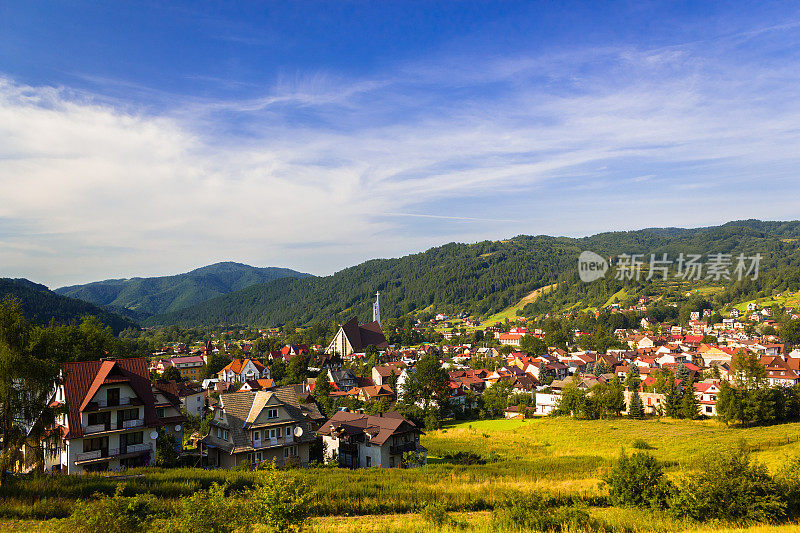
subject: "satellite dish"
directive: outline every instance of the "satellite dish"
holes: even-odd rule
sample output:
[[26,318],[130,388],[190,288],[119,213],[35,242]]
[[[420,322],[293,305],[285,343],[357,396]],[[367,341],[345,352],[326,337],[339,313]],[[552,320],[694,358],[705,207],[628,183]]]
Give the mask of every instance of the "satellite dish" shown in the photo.
[[157,440],[158,436],[158,432],[156,431],[152,431],[150,434],[150,438],[154,440]]
[[181,427],[180,425],[176,425],[175,428],[176,433],[177,431],[181,431]]
[[303,431],[302,427],[298,426],[294,428],[294,436],[299,438],[300,437],[303,435]]

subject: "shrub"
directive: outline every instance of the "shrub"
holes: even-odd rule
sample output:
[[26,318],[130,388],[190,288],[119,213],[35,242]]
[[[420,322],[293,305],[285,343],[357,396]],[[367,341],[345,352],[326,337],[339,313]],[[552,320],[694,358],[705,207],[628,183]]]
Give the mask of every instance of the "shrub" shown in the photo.
[[652,456],[643,452],[637,452],[629,457],[622,451],[619,460],[608,475],[604,478],[604,482],[609,486],[609,498],[614,505],[658,508],[664,507],[671,488],[670,483],[664,478],[662,465]]
[[178,507],[178,511],[171,524],[179,532],[191,533],[201,531],[216,533],[230,533],[241,525],[239,509],[246,507],[232,499],[228,499],[225,493],[227,486],[213,483],[207,491],[199,491],[187,497],[181,499]]
[[644,440],[642,439],[635,439],[632,444],[632,448],[639,450],[650,450],[655,449]]
[[787,513],[787,497],[779,483],[769,475],[766,466],[750,462],[749,453],[741,448],[738,453],[733,453],[716,456],[707,461],[703,471],[684,479],[679,485],[679,489],[671,498],[670,505],[672,513],[678,516],[686,516],[698,521],[716,519],[745,523],[773,523],[785,520]]
[[276,531],[286,531],[292,528],[300,528],[308,516],[309,504],[313,498],[307,486],[295,477],[286,474],[273,469],[266,471],[266,476],[252,492],[246,495],[248,501],[246,506],[248,515],[243,521],[249,523],[258,523],[263,524]]
[[460,451],[455,453],[449,452],[442,457],[442,462],[460,465],[484,465],[488,461],[479,454],[472,452]]
[[556,533],[571,531],[590,531],[601,532],[610,529],[602,522],[591,518],[589,514],[584,510],[574,506],[555,506],[550,502],[534,497],[527,499],[520,498],[512,501],[508,501],[494,510],[492,524],[495,529],[501,531],[536,531]]
[[431,501],[426,503],[421,509],[420,513],[425,520],[440,530],[444,526],[450,524],[452,520],[447,511],[445,504],[440,502]]
[[166,515],[164,508],[152,494],[139,494],[132,497],[123,496],[125,485],[119,484],[113,496],[109,496],[97,494],[95,500],[77,500],[71,516],[62,523],[62,531],[86,533],[123,533],[134,531],[149,530],[152,522],[157,518]]

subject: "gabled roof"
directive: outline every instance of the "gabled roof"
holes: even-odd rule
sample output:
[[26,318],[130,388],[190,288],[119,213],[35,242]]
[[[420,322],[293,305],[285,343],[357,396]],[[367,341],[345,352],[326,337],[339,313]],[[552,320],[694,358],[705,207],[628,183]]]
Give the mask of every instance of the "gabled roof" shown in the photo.
[[252,359],[234,359],[219,372],[226,372],[230,370],[237,374],[241,374],[242,371],[247,364],[247,362],[252,362],[253,364],[259,372],[263,372],[265,368],[263,364],[256,360]]
[[67,415],[69,431],[65,437],[70,439],[84,436],[81,420],[81,413],[89,404],[102,385],[117,383],[126,383],[132,388],[144,405],[144,416],[145,426],[158,426],[158,419],[155,410],[147,362],[144,358],[64,363],[62,367],[63,390],[68,411]]
[[318,435],[329,435],[333,432],[343,432],[352,436],[361,433],[368,435],[370,444],[382,445],[394,435],[412,432],[421,432],[412,422],[406,419],[396,412],[386,413],[382,416],[377,416],[338,411],[317,431]]
[[362,352],[367,346],[372,345],[379,349],[384,349],[388,348],[388,343],[383,333],[379,323],[375,321],[359,326],[357,316],[341,326],[354,352]]
[[213,445],[218,446],[229,453],[238,453],[248,451],[253,449],[248,433],[251,425],[256,419],[264,407],[274,405],[280,405],[284,408],[294,424],[301,426],[304,431],[299,442],[309,442],[315,439],[308,420],[318,420],[323,418],[320,413],[316,404],[312,403],[300,405],[297,390],[294,386],[290,385],[277,388],[271,391],[242,391],[224,394],[219,397],[228,423],[223,425],[230,428],[232,441],[220,446],[220,441],[212,437]]

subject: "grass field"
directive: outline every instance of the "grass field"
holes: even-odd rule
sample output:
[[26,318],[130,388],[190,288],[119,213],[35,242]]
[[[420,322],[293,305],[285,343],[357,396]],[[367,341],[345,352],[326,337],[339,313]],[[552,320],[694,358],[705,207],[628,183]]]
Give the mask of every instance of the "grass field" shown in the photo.
[[[355,471],[327,468],[289,471],[287,475],[299,476],[317,491],[309,510],[314,517],[309,524],[310,531],[430,531],[432,526],[416,513],[425,503],[440,502],[460,525],[445,530],[490,531],[492,509],[510,499],[549,496],[583,507],[593,516],[623,531],[740,531],[689,523],[661,513],[610,507],[605,503],[606,490],[601,484],[602,477],[610,469],[623,447],[631,453],[634,440],[644,440],[651,448],[650,453],[667,464],[667,476],[676,477],[693,472],[706,453],[728,453],[736,449],[742,439],[752,448],[754,457],[775,473],[789,457],[800,456],[800,423],[754,428],[728,428],[713,421],[631,420],[625,419],[584,421],[561,418],[547,418],[521,421],[495,420],[452,423],[440,430],[426,432],[421,443],[429,449],[429,464],[423,468],[408,470],[363,469]],[[113,493],[117,481],[96,475],[34,478],[0,489],[0,518],[0,531],[49,531],[57,522],[41,522],[29,519],[65,515],[77,498],[89,498],[94,492]],[[127,481],[127,493],[149,492],[167,502],[209,486],[213,482],[230,482],[235,489],[253,485],[261,474],[257,472],[233,472],[190,469],[144,469],[145,476]],[[497,458],[484,465],[455,465],[441,461],[446,452],[470,451]],[[750,531],[777,532],[800,530],[796,524],[779,528],[757,528]]]
[[478,329],[483,329],[483,327],[492,325],[497,322],[503,323],[506,319],[511,320],[516,320],[517,316],[517,311],[522,309],[527,304],[537,299],[540,295],[545,293],[555,287],[555,283],[535,290],[526,295],[517,303],[499,312],[489,316],[481,320],[482,326]]
[[761,307],[770,307],[777,304],[783,307],[791,307],[800,308],[800,292],[793,292],[783,292],[780,297],[776,296],[765,297],[752,300],[733,305],[731,308],[736,308],[741,312],[746,312],[748,303],[756,303]]

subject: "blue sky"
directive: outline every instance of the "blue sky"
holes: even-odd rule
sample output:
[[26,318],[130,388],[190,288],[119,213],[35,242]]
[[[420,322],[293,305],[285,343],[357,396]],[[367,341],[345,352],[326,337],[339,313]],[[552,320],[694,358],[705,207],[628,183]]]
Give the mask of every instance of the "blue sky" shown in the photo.
[[54,287],[98,279],[174,273],[222,260],[282,266],[324,275],[370,258],[399,256],[451,241],[471,242],[523,234],[586,235],[608,230],[663,226],[699,227],[744,218],[797,219],[800,190],[800,8],[797,3],[675,2],[253,2],[221,3],[29,2],[0,4],[0,191],[0,275],[29,278]]

